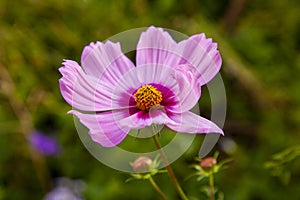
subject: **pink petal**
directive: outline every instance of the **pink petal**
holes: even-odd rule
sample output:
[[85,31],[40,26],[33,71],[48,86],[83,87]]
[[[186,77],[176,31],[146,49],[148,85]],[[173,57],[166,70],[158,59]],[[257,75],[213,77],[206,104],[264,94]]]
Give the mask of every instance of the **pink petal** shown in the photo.
[[182,64],[188,64],[192,66],[199,72],[195,75],[201,85],[203,85],[210,81],[216,74],[220,69],[222,61],[218,50],[217,49],[217,44],[213,43],[211,39],[206,39],[205,34],[200,34],[192,36],[189,38],[178,43],[175,42],[169,34],[169,33],[164,31],[160,28],[156,28],[152,26],[142,33],[137,46],[137,53],[136,57],[137,67],[145,65],[152,67],[156,66],[163,67],[175,67]]
[[119,43],[114,43],[107,41],[106,43],[96,42],[97,43],[92,43],[84,48],[81,59],[81,63],[83,68],[86,73],[112,85],[116,84],[124,74],[135,67],[133,63],[122,53],[121,48]]
[[171,123],[170,124],[166,123],[167,126],[172,129],[179,132],[190,133],[219,133],[223,135],[224,135],[223,131],[214,123],[213,122],[193,113],[188,111],[180,114],[175,114],[169,117],[177,124]]
[[197,72],[196,77],[201,85],[203,85],[210,81],[219,71],[221,66],[222,62],[219,52],[217,49],[217,43],[212,43],[212,39],[206,39],[205,34],[201,34],[195,35],[189,38],[178,43],[178,47],[176,50],[182,59],[179,64],[189,64],[196,68]]
[[178,84],[177,89],[173,91],[178,98],[181,104],[181,111],[184,112],[190,110],[197,102],[201,94],[201,86],[210,81],[216,74],[219,70],[221,65],[221,58],[216,45],[211,39],[206,39],[204,34],[195,35],[178,43],[175,42],[169,34],[160,28],[150,27],[143,33],[141,35],[137,48],[137,69],[142,68],[139,73],[139,79],[148,82],[152,81],[163,85],[170,81],[168,87],[176,88],[176,86],[172,85],[174,81]]
[[183,64],[185,65],[179,65],[175,67],[174,72],[173,74],[172,72],[172,77],[175,79],[178,84],[179,88],[179,92],[175,94],[179,100],[180,104],[180,109],[181,113],[187,111],[191,109],[195,106],[199,99],[201,94],[201,87],[197,80],[195,76],[196,72],[196,69],[188,64]]
[[89,130],[89,133],[92,139],[96,142],[100,144],[104,147],[112,147],[118,145],[127,135],[130,129],[128,127],[122,126],[118,123],[119,120],[124,118],[128,116],[127,112],[123,110],[121,110],[106,112],[95,114],[84,114],[74,110],[70,110],[68,114],[73,114],[77,116],[82,124],[86,126]]
[[167,67],[163,67],[158,65],[152,66],[145,65],[136,68],[136,72],[140,83],[145,84],[153,83],[158,84],[160,84],[173,90],[177,90],[179,89],[177,85],[177,83],[175,79],[171,77],[171,74],[174,73],[175,70],[173,68]]
[[[67,60],[63,63],[64,65],[59,70],[63,76],[59,81],[61,93],[65,100],[71,105],[75,108],[80,110],[87,111],[101,111],[124,108],[129,106],[128,104],[130,96],[122,96],[114,91],[113,88],[109,87],[103,83],[99,85],[99,80],[92,76],[88,75],[84,73],[79,65],[75,61]],[[126,98],[128,99],[126,102]]]
[[154,66],[158,65],[171,67],[176,65],[180,61],[180,57],[175,55],[174,48],[176,43],[169,34],[168,32],[163,31],[163,29],[151,26],[151,27],[141,34],[137,47],[136,56],[136,63],[137,67],[145,65],[150,66]]
[[126,126],[131,129],[139,129],[143,128],[147,126],[151,126],[153,124],[165,124],[167,123],[172,124],[174,123],[167,115],[164,111],[158,109],[156,110],[153,109],[151,112],[140,111],[134,114],[129,117],[120,120],[120,124],[123,126]]

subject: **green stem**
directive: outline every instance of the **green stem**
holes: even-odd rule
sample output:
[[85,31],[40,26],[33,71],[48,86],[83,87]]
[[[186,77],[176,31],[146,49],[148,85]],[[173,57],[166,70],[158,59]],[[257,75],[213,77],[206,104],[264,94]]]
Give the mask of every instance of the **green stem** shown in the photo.
[[149,179],[150,182],[153,187],[159,194],[161,198],[161,199],[166,200],[168,199],[164,193],[163,193],[159,187],[155,182],[153,178],[150,176]]
[[214,180],[213,173],[210,173],[209,177],[209,181],[210,195],[210,200],[214,200],[215,199],[214,192]]
[[162,150],[160,142],[159,142],[157,134],[156,133],[153,137],[155,144],[159,151],[163,161],[165,163],[166,167],[166,168],[171,179],[176,189],[182,200],[188,200],[188,199],[180,185],[171,167],[163,150]]

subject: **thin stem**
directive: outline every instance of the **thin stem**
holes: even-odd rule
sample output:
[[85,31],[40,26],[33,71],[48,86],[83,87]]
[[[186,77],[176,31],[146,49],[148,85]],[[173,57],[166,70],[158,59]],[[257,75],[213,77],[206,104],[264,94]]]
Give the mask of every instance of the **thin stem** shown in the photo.
[[215,199],[214,190],[214,179],[213,174],[212,172],[209,176],[209,182],[210,196],[210,200],[214,200]]
[[153,137],[155,144],[159,151],[163,161],[165,163],[166,167],[166,168],[171,179],[178,193],[182,199],[183,200],[188,200],[188,199],[180,185],[171,167],[163,150],[162,150],[160,142],[159,142],[157,134],[156,133]]
[[163,193],[159,187],[155,182],[153,178],[150,176],[149,180],[154,189],[158,192],[161,198],[161,199],[166,200],[168,199],[164,193]]

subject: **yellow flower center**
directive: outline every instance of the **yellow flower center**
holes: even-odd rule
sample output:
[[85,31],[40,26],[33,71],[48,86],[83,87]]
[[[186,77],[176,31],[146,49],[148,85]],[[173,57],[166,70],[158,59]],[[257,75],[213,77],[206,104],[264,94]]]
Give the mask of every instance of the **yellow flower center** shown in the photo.
[[152,106],[159,105],[162,100],[162,93],[155,88],[154,86],[150,85],[144,85],[138,89],[134,95],[134,99],[138,108],[142,110],[149,110]]

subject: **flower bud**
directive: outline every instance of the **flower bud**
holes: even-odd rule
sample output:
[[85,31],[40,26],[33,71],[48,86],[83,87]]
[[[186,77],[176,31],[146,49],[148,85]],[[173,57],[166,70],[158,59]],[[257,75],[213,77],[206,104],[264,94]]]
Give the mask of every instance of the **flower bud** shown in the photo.
[[139,157],[134,161],[132,165],[134,172],[139,173],[147,172],[151,170],[153,163],[153,161],[148,157],[142,156],[140,157]]
[[209,169],[213,167],[213,166],[217,164],[217,162],[215,158],[211,157],[207,157],[203,159],[200,161],[200,166],[204,169]]

